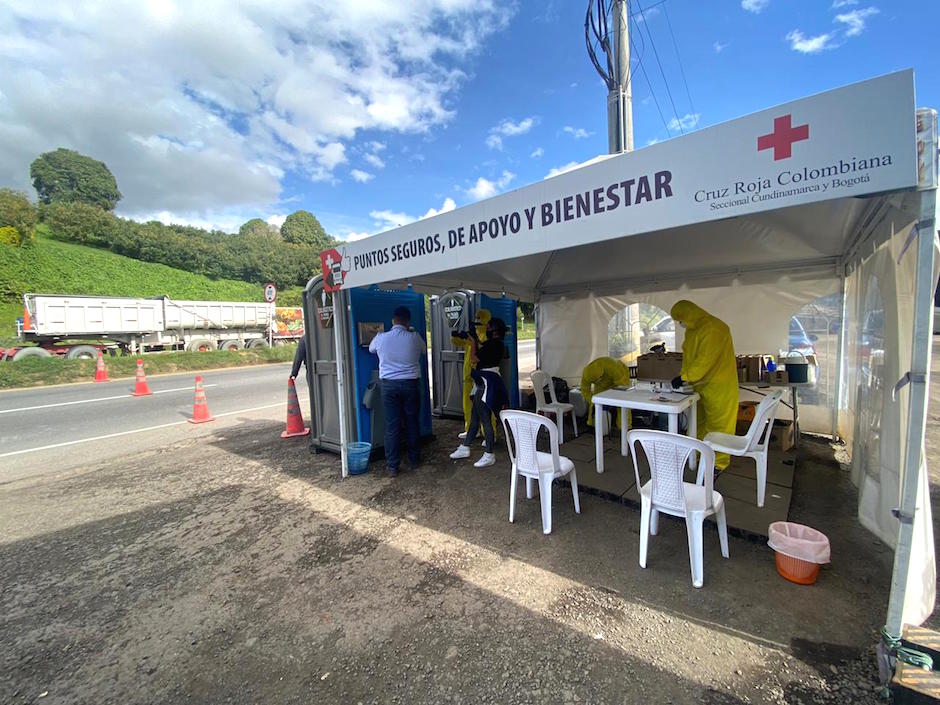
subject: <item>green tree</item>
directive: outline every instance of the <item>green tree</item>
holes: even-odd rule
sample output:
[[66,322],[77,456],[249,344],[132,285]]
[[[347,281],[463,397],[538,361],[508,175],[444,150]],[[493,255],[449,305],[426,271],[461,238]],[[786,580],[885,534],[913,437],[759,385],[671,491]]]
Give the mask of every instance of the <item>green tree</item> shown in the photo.
[[9,244],[24,245],[31,243],[34,237],[37,218],[37,210],[25,194],[4,187],[0,192],[0,229],[5,229],[3,241]]
[[45,204],[78,202],[93,205],[111,212],[122,197],[113,174],[104,163],[72,150],[60,148],[54,151],[44,153],[31,163],[30,174],[40,202]]
[[239,229],[239,235],[244,236],[251,236],[281,240],[280,230],[275,226],[264,221],[259,218],[254,218],[243,224]]
[[48,225],[54,236],[82,244],[100,246],[109,246],[113,238],[113,233],[120,220],[111,213],[99,207],[84,203],[55,203],[43,209],[43,220]]
[[298,210],[288,216],[281,227],[281,234],[284,241],[289,243],[314,246],[319,252],[333,244],[333,240],[326,233],[319,221],[311,212],[304,210]]

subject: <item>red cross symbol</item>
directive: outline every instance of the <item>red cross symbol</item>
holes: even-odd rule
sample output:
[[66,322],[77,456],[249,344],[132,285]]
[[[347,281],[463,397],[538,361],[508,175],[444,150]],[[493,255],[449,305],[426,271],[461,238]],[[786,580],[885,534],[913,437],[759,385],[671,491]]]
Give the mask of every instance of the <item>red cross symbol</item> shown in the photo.
[[774,132],[758,137],[758,151],[774,148],[774,161],[790,158],[792,154],[792,143],[809,139],[809,124],[791,127],[791,113],[774,119]]

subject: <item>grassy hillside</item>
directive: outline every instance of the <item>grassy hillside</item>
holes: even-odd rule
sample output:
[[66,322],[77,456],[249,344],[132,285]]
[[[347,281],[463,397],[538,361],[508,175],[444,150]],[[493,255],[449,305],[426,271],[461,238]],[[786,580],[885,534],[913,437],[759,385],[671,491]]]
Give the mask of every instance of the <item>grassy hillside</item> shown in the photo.
[[[166,295],[178,299],[203,300],[263,301],[261,285],[231,280],[214,280],[158,264],[146,263],[98,249],[54,240],[41,232],[33,246],[21,248],[0,245],[0,339],[8,339],[15,334],[15,319],[22,314],[22,294],[27,293],[72,294],[142,297]],[[282,305],[299,305],[301,288],[295,287],[279,294],[278,303]]]

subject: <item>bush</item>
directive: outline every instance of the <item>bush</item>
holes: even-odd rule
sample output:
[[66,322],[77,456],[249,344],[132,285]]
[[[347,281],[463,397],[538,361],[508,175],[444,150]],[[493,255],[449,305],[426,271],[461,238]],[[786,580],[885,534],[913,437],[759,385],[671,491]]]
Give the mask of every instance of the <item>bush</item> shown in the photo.
[[[37,210],[24,193],[5,188],[0,190],[0,231],[4,231],[0,238],[0,242],[11,245],[20,246],[30,244],[34,237],[37,218]],[[11,228],[13,233],[9,232]]]
[[74,203],[56,203],[42,207],[42,218],[56,237],[85,245],[108,246],[113,238],[113,231],[118,220],[113,214],[97,206],[76,202]]

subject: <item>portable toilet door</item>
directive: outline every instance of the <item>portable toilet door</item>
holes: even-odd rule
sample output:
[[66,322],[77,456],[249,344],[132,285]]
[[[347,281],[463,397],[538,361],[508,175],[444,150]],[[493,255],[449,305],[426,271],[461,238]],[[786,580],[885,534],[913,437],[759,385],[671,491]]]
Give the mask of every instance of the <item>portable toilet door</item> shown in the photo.
[[454,345],[451,335],[453,331],[468,331],[475,317],[474,297],[471,292],[459,290],[432,297],[430,301],[432,363],[432,413],[439,417],[462,418],[464,413],[463,406],[463,376],[464,350]]
[[[331,294],[325,291],[322,276],[318,275],[310,280],[303,291],[302,303],[307,354],[306,365],[310,404],[311,446],[316,450],[341,451],[340,424],[335,336],[338,330],[342,338],[343,350],[349,347],[349,326],[336,326],[335,315],[344,315],[346,294],[342,292]],[[354,419],[355,406],[348,394],[345,402],[347,406],[346,419]]]

